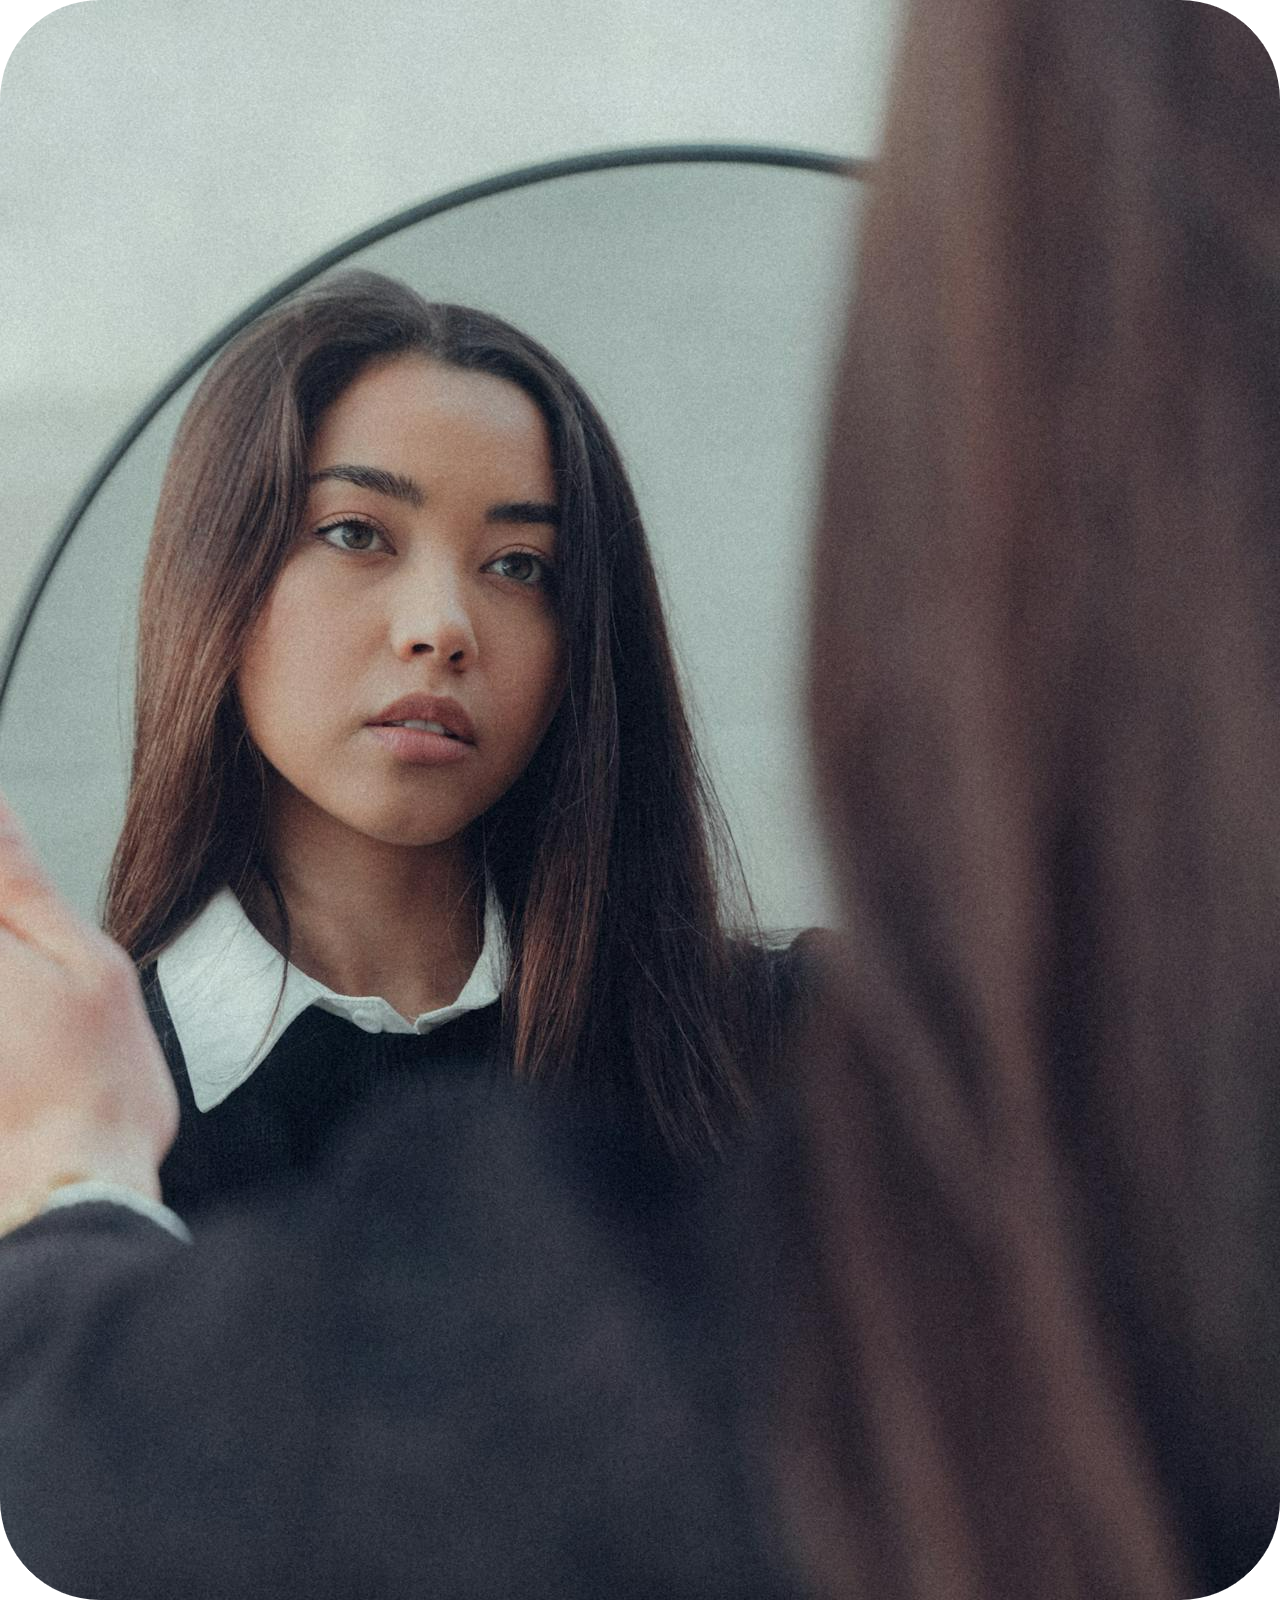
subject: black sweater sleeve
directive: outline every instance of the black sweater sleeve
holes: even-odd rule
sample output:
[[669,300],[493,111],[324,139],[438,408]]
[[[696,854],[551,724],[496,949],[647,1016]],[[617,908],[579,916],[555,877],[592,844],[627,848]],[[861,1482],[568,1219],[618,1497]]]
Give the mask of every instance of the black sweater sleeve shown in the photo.
[[690,1369],[645,1281],[628,1271],[616,1238],[561,1180],[548,1131],[513,1087],[475,1078],[442,1125],[436,1100],[412,1089],[378,1103],[337,1142],[325,1171],[262,1191],[253,1203],[211,1218],[191,1248],[125,1209],[89,1204],[46,1215],[0,1241],[0,1513],[15,1551],[44,1582],[92,1600],[239,1600],[379,1596],[767,1596],[789,1592],[758,1545],[733,1431],[707,1409],[702,1372]]

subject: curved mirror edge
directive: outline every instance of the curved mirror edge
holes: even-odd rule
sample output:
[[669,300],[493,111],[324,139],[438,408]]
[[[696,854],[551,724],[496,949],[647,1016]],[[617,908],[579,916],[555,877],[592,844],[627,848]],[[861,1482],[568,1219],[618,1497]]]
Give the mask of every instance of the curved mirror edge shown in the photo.
[[[651,539],[702,752],[726,809],[763,922],[780,930],[831,921],[832,909],[812,806],[801,698],[807,628],[808,549],[833,348],[846,297],[850,235],[860,216],[861,188],[844,177],[802,169],[717,163],[606,168],[498,194],[412,224],[331,268],[367,267],[402,278],[430,298],[461,300],[505,316],[550,346],[595,397],[629,465]],[[33,612],[0,717],[0,779],[60,886],[81,910],[94,914],[124,806],[132,713],[133,639],[138,585],[164,459],[198,374],[152,419],[93,498]]]

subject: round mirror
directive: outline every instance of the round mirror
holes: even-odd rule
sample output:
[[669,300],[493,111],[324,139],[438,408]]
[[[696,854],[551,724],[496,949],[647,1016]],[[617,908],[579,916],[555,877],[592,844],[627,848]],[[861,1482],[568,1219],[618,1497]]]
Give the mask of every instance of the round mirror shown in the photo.
[[61,888],[82,911],[95,915],[122,814],[128,774],[137,593],[164,463],[182,411],[217,345],[279,294],[340,265],[369,267],[404,280],[428,298],[473,304],[519,325],[558,355],[597,401],[627,460],[652,543],[700,746],[727,812],[763,923],[778,931],[831,920],[826,875],[816,838],[799,693],[806,631],[807,555],[832,360],[848,285],[846,268],[862,195],[856,169],[833,159],[785,152],[709,150],[628,152],[522,172],[429,203],[372,230],[294,276],[187,364],[133,425],[54,540],[45,574],[15,632],[0,690],[0,781]]

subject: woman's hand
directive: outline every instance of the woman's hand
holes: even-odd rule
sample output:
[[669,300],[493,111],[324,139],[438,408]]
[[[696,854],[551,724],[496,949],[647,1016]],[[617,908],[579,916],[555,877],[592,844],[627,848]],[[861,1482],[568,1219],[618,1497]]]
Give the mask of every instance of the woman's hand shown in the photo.
[[12,812],[0,798],[0,1217],[13,1223],[38,1210],[48,1192],[67,1182],[91,1179],[120,1184],[159,1199],[158,1167],[177,1133],[177,1093],[147,1015],[133,964],[117,944],[84,922],[65,905],[38,864]]

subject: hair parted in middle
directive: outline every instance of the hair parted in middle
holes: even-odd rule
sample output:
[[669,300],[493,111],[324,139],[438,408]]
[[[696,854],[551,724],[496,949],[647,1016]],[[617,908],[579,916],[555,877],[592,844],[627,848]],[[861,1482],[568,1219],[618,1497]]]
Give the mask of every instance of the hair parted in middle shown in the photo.
[[[772,1023],[753,946],[730,936],[722,914],[722,885],[735,886],[742,929],[753,925],[734,850],[690,734],[641,518],[618,451],[594,405],[562,364],[532,339],[490,313],[426,301],[406,286],[371,272],[342,272],[266,313],[223,351],[201,383],[181,423],[165,476],[141,592],[135,738],[125,822],[108,883],[104,925],[140,965],[155,957],[220,887],[272,881],[264,853],[265,764],[247,736],[234,681],[250,630],[298,532],[307,499],[308,453],[322,414],[371,361],[409,354],[509,381],[527,393],[546,420],[559,507],[556,601],[568,676],[560,709],[527,771],[474,827],[477,849],[505,911],[512,956],[503,1017],[516,1072],[529,1077],[639,1088],[668,1146],[686,1156],[717,1146],[722,1130],[750,1103],[742,1062],[769,1049]],[[756,1018],[748,1034],[747,992]]]

